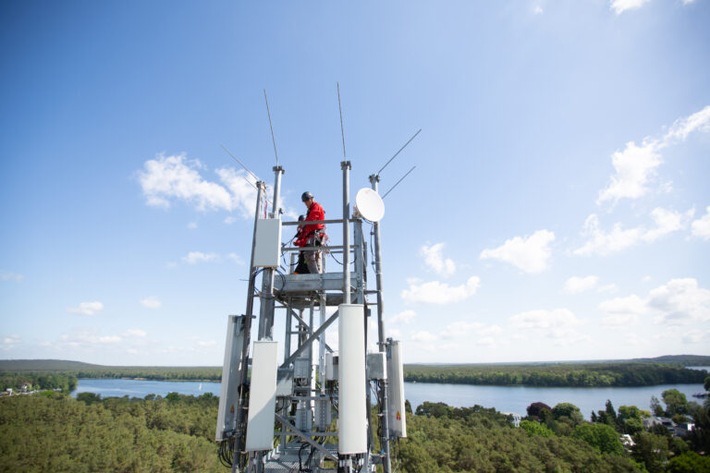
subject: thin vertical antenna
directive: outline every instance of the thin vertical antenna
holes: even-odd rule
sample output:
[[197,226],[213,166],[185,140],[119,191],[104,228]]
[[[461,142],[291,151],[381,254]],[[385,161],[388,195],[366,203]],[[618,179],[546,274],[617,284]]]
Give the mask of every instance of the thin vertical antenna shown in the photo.
[[343,152],[343,156],[344,160],[347,160],[346,153],[345,141],[342,110],[340,91],[339,83],[337,83],[337,89],[338,99],[340,118],[341,134],[342,138]]
[[277,166],[279,164],[279,160],[277,150],[272,122],[269,106],[266,90],[265,88],[264,90],[264,94],[269,122],[271,132],[272,140],[276,162]]

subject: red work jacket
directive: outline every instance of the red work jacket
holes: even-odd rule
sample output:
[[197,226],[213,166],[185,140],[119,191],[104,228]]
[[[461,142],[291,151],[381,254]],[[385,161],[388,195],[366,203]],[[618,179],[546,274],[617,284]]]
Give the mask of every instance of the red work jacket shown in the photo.
[[[308,209],[307,215],[304,222],[313,221],[325,220],[325,212],[322,206],[318,203],[314,201]],[[325,225],[321,223],[317,224],[304,224],[301,234],[301,238],[308,239],[311,235],[317,231],[325,228]]]

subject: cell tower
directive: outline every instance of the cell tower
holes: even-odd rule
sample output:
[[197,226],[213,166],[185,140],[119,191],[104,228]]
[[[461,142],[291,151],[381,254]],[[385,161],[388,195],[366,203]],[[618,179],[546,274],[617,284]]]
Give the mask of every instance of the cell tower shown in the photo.
[[[392,472],[390,442],[406,435],[401,347],[399,342],[386,337],[383,318],[383,297],[379,223],[384,214],[384,205],[378,193],[379,175],[370,176],[370,186],[358,191],[352,214],[350,196],[350,162],[345,159],[342,163],[342,219],[315,221],[334,227],[342,224],[342,244],[317,247],[295,247],[282,239],[282,232],[293,236],[299,222],[283,222],[278,204],[283,167],[274,166],[273,207],[267,210],[265,182],[259,181],[245,314],[229,315],[216,435],[222,461],[235,472],[263,473],[280,472]],[[323,250],[343,262],[334,273],[327,268],[316,274],[291,274],[299,251]],[[372,307],[376,309],[377,331],[377,351],[368,354],[368,321],[373,315]],[[338,351],[329,346],[326,330],[338,324]],[[371,225],[372,261],[368,263],[368,246],[362,225]],[[252,342],[251,336],[257,299],[259,304],[257,339]],[[374,284],[368,277],[368,265],[375,268]],[[282,338],[275,335],[275,326],[285,328]]]

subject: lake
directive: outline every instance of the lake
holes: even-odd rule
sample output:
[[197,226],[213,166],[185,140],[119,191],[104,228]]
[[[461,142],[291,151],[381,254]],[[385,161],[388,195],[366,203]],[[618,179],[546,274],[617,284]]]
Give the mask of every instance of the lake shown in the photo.
[[[603,410],[607,400],[611,400],[616,410],[622,405],[633,405],[648,411],[652,395],[661,400],[662,391],[674,388],[685,394],[689,401],[700,403],[704,400],[691,397],[696,393],[704,392],[703,384],[678,384],[643,387],[595,388],[545,388],[512,386],[483,386],[421,383],[405,383],[405,395],[414,409],[425,401],[442,402],[454,407],[470,407],[477,404],[488,408],[492,407],[501,412],[513,412],[525,416],[527,406],[534,402],[543,402],[552,407],[561,402],[569,402],[579,407],[584,416],[588,419],[593,411]],[[99,394],[102,398],[123,396],[143,398],[151,393],[164,397],[171,392],[196,396],[209,392],[219,397],[221,382],[156,381],[125,379],[79,379],[77,389],[72,395],[83,392]]]

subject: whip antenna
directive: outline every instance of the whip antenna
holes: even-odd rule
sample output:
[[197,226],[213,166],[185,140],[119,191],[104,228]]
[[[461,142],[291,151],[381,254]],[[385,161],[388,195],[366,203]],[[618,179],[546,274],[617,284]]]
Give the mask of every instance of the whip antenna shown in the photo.
[[266,104],[267,113],[271,132],[272,140],[274,151],[277,166],[279,164],[279,160],[278,156],[277,149],[274,132],[272,122],[269,105],[267,96],[266,89],[264,89],[264,96]]
[[383,200],[390,192],[396,188],[398,184],[404,180],[416,167],[417,166],[413,166],[409,171],[392,186],[382,197]]
[[[221,145],[221,146],[227,154],[239,164],[241,165],[243,169],[247,171],[247,172],[254,180],[255,181],[259,181],[260,179],[250,170],[243,163],[223,145]],[[255,184],[251,182],[244,176],[243,176],[246,181],[253,187],[256,189],[256,188]]]
[[414,139],[422,130],[423,129],[419,129],[390,159],[390,160],[375,174],[379,176],[380,174],[389,164],[410,142],[414,140]]
[[337,84],[337,90],[340,118],[341,134],[342,138],[343,154],[344,160],[347,160],[346,155],[345,139],[344,132],[342,109],[340,91],[339,83],[335,83]]

